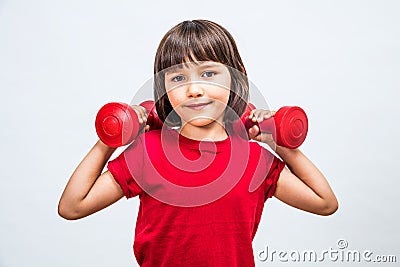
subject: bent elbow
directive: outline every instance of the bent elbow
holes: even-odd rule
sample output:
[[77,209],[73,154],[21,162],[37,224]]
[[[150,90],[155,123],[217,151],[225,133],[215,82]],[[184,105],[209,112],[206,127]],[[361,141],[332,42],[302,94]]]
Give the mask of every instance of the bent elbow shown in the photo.
[[328,216],[334,214],[338,209],[339,205],[337,200],[336,198],[333,200],[328,202],[324,207],[318,214],[324,216]]
[[81,218],[83,217],[79,215],[79,212],[73,210],[67,206],[63,204],[60,202],[58,206],[58,215],[64,219],[69,220],[76,220]]

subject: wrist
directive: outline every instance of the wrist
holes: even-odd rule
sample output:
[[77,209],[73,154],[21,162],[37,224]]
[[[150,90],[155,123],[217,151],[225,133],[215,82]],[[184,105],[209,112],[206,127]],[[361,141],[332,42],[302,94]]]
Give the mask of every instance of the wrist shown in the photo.
[[301,153],[299,149],[292,149],[285,147],[277,145],[275,151],[278,156],[279,154],[279,156],[282,160],[286,162],[290,159],[292,159],[294,158]]
[[111,147],[107,145],[99,139],[96,143],[95,146],[97,148],[102,152],[106,154],[112,155],[111,154],[117,149],[112,147]]

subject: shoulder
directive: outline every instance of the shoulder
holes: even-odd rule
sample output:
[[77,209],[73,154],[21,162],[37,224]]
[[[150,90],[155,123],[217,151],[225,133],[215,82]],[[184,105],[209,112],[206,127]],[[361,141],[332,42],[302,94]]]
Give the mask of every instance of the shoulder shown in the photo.
[[143,134],[139,135],[139,138],[142,140],[156,141],[161,140],[162,132],[161,128],[156,130],[154,130],[142,133]]
[[162,136],[162,131],[158,129],[159,130],[154,130],[146,132],[144,132],[137,136],[133,143],[130,145],[134,145],[136,143],[141,143],[145,145],[160,141]]
[[282,165],[283,162],[272,152],[267,148],[265,147],[268,146],[263,144],[255,141],[250,141],[250,161],[258,162],[258,164],[261,164],[269,169],[274,168],[278,165]]
[[264,146],[265,145],[258,143],[260,142],[254,141],[249,141],[250,150],[252,154],[255,154],[264,157],[270,157],[274,155]]
[[161,130],[152,130],[154,131],[144,132],[138,135],[135,139],[124,151],[122,157],[128,162],[132,164],[137,163],[142,165],[148,160],[148,156],[155,155],[159,154],[160,149],[162,149],[161,140]]
[[141,133],[133,142],[129,147],[129,149],[138,148],[144,148],[151,151],[151,150],[158,149],[172,140],[173,136],[173,131],[175,130],[168,129],[164,130],[158,129],[159,130],[154,130],[146,132]]

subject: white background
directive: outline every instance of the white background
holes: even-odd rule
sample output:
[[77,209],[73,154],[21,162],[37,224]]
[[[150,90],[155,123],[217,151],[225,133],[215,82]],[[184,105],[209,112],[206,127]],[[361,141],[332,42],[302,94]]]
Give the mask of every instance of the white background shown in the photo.
[[[113,101],[129,102],[137,90],[152,76],[152,65],[157,45],[167,30],[183,20],[200,18],[212,20],[226,27],[234,36],[251,79],[274,109],[284,105],[299,105],[306,110],[310,123],[309,134],[302,150],[326,175],[340,202],[340,209],[331,217],[321,217],[296,210],[272,198],[267,203],[259,229],[253,244],[255,254],[265,248],[290,251],[337,249],[337,239],[345,238],[350,249],[362,251],[367,249],[382,255],[396,255],[400,262],[400,237],[398,152],[400,148],[399,106],[400,72],[400,3],[396,1],[175,1],[14,1],[0,0],[0,67],[1,113],[0,118],[1,162],[0,209],[0,266],[9,267],[42,266],[136,266],[132,250],[133,234],[139,200],[122,200],[111,207],[87,218],[72,222],[61,219],[57,213],[58,200],[71,173],[96,140],[94,121],[97,111],[103,104]],[[284,266],[278,262],[262,262],[256,259],[256,266]],[[296,266],[308,266],[309,264],[292,263]]]

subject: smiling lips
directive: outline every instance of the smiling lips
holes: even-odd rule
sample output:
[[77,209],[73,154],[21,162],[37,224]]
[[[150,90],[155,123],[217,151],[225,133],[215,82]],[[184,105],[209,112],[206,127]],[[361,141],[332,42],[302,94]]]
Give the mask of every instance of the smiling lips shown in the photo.
[[195,110],[200,110],[204,109],[207,105],[211,104],[211,101],[209,102],[195,103],[187,105],[185,106],[188,108]]

